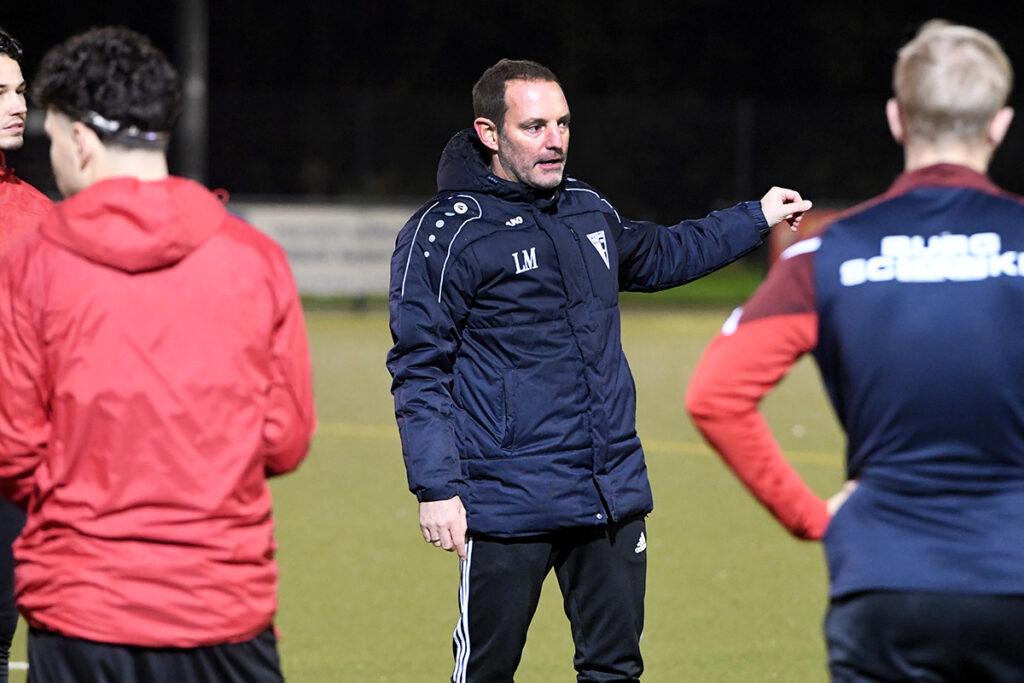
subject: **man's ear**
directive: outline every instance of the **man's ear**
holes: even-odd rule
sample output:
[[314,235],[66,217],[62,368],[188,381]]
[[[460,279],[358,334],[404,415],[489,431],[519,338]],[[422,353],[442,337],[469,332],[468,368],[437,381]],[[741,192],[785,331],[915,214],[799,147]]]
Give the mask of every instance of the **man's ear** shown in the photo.
[[895,98],[890,98],[886,104],[886,115],[890,131],[892,136],[896,142],[902,145],[905,141],[905,132],[898,103]]
[[94,158],[98,150],[102,147],[102,143],[94,130],[80,121],[74,121],[72,124],[72,135],[78,155],[79,168],[82,169]]
[[1010,107],[1002,107],[995,115],[989,125],[988,132],[988,140],[993,149],[997,148],[1002,142],[1014,117],[1014,110]]
[[494,122],[489,119],[483,117],[479,117],[474,120],[473,125],[481,142],[490,150],[493,152],[498,152],[498,129]]

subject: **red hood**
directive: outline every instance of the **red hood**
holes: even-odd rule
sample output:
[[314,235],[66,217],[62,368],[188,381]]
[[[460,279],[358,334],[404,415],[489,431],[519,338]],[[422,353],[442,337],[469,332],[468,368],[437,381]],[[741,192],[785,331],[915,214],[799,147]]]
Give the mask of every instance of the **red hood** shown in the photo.
[[194,250],[219,228],[227,213],[217,197],[201,185],[186,179],[172,176],[163,180],[146,182],[131,178],[113,178],[98,182],[57,205],[39,227],[45,237],[90,260],[128,272],[142,272],[172,265]]

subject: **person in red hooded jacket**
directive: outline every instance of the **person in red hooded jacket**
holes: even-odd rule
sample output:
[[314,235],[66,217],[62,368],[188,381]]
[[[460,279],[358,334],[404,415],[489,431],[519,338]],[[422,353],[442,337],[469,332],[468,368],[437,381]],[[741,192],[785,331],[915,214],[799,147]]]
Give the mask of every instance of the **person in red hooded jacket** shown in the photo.
[[164,56],[144,37],[125,28],[100,28],[70,38],[46,54],[32,89],[33,100],[47,111],[45,126],[56,183],[65,197],[34,232],[0,260],[0,387],[0,493],[26,510],[26,527],[15,544],[17,605],[29,624],[29,665],[34,681],[282,681],[273,623],[278,579],[268,477],[294,470],[306,454],[315,425],[309,351],[300,302],[284,251],[272,240],[227,211],[215,195],[192,181],[168,175],[165,149],[180,106],[180,81]]
[[[38,224],[52,206],[52,202],[43,194],[14,174],[14,170],[6,165],[5,151],[18,150],[23,146],[27,111],[25,92],[26,84],[20,66],[23,53],[20,43],[0,27],[0,254]],[[24,513],[8,501],[0,499],[0,683],[8,681],[8,663],[10,646],[18,621],[13,592],[14,564],[11,545],[24,525]]]

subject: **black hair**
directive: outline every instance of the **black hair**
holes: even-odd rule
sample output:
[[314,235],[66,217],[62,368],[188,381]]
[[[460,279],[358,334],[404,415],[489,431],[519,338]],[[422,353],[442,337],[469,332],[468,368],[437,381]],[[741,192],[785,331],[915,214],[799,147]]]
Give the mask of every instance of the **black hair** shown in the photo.
[[145,36],[124,27],[102,27],[76,35],[53,48],[44,56],[31,88],[32,101],[40,108],[53,108],[73,119],[87,124],[108,144],[146,148],[166,148],[168,137],[181,111],[181,88],[177,73],[160,50]]
[[474,86],[472,92],[474,115],[492,120],[500,131],[507,108],[505,93],[508,80],[545,81],[559,83],[558,79],[550,69],[536,62],[528,60],[514,60],[505,58],[490,67],[483,73]]
[[21,44],[12,36],[2,28],[0,28],[0,55],[5,55],[20,63],[23,56],[23,52]]

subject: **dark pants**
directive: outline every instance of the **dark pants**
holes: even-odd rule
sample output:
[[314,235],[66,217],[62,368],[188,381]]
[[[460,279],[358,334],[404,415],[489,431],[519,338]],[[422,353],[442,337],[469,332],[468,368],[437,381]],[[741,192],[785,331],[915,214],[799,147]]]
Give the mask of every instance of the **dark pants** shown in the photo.
[[109,644],[63,636],[53,632],[31,628],[28,641],[30,683],[184,683],[283,683],[275,637],[272,627],[246,642],[190,648],[152,648]]
[[469,558],[463,562],[460,595],[461,618],[454,635],[455,669],[451,680],[455,683],[505,683],[513,681],[546,575],[553,568],[556,573],[575,646],[574,665],[580,682],[637,682],[643,670],[639,642],[643,627],[646,574],[646,535],[644,519],[638,518],[605,527],[572,529],[545,535],[511,540],[475,535],[469,543]]
[[994,596],[906,592],[868,592],[833,601],[826,616],[825,631],[830,669],[834,683],[853,683],[910,681],[932,683],[1004,683],[1024,681],[1024,596]]
[[14,562],[11,545],[20,533],[24,525],[25,519],[24,513],[18,508],[5,500],[0,499],[0,683],[8,683],[8,664],[11,643],[17,626],[18,616],[14,598]]

